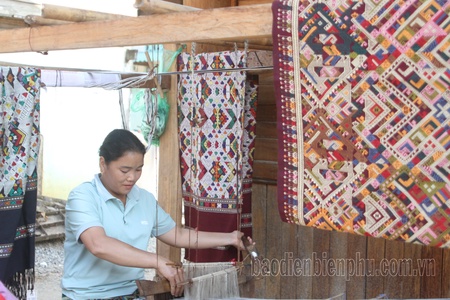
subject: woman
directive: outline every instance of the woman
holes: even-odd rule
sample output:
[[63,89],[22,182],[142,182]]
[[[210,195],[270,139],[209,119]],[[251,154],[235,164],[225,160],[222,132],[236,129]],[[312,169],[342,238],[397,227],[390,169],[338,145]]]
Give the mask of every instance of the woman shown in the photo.
[[109,133],[99,150],[99,163],[101,173],[96,175],[92,181],[81,184],[70,193],[66,207],[66,220],[65,224],[66,238],[64,245],[65,252],[64,271],[62,282],[63,299],[134,299],[137,287],[134,280],[144,278],[144,268],[155,268],[159,274],[170,282],[172,296],[180,296],[183,292],[183,287],[176,284],[185,280],[182,268],[173,267],[174,263],[163,257],[146,251],[150,237],[155,236],[161,241],[172,246],[190,248],[208,248],[231,245],[243,249],[241,238],[243,233],[236,231],[229,233],[196,232],[177,226],[170,216],[160,207],[152,194],[135,185],[142,172],[145,151],[145,147],[134,134],[126,130],[117,129]]

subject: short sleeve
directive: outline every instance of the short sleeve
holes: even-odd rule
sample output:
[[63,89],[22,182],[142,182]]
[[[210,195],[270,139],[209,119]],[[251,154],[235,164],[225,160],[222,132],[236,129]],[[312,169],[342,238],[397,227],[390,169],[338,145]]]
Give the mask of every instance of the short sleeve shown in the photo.
[[152,235],[153,237],[157,237],[162,235],[168,232],[176,226],[175,222],[168,213],[164,211],[164,209],[159,206],[156,200],[155,202],[156,209],[156,213],[155,222],[152,231]]
[[101,207],[98,200],[95,196],[94,187],[89,187],[89,183],[85,183],[78,188],[73,190],[69,195],[66,206],[66,231],[70,231],[77,241],[81,243],[79,239],[81,234],[88,228],[98,226],[103,227],[100,216],[101,216]]

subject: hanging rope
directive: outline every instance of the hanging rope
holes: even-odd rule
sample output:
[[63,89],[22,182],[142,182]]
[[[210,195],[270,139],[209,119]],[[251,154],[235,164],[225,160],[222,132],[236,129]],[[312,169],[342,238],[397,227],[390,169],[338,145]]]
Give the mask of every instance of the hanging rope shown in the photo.
[[122,89],[119,89],[119,103],[121,115],[123,129],[129,130],[129,121],[128,114],[126,113],[123,101],[123,94]]
[[87,87],[90,88],[98,87],[103,88],[107,90],[115,90],[125,88],[132,88],[136,87],[137,88],[139,87],[149,80],[153,80],[156,76],[155,69],[158,67],[156,66],[151,69],[150,69],[148,73],[143,75],[126,78],[119,80],[115,82],[106,83],[88,84]]

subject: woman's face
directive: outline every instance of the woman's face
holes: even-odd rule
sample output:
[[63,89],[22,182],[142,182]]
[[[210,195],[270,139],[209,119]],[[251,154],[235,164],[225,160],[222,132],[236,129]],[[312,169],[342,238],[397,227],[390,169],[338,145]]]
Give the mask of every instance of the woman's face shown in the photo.
[[103,157],[100,157],[101,180],[106,189],[115,197],[121,200],[125,203],[127,195],[141,176],[144,159],[143,153],[128,151],[117,160],[106,163]]

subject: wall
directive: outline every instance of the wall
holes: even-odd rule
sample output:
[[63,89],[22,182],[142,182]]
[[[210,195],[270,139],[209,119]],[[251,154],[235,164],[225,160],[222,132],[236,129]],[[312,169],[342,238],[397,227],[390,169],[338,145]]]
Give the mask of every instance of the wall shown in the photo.
[[[389,299],[422,298],[450,298],[450,249],[446,250],[338,232],[327,231],[303,226],[293,225],[282,222],[278,212],[276,179],[277,167],[276,103],[273,88],[273,73],[266,73],[259,76],[260,89],[259,94],[257,116],[254,180],[252,196],[253,228],[253,237],[257,244],[261,257],[266,258],[265,262],[254,268],[254,274],[265,274],[254,281],[252,288],[247,288],[245,296],[257,298],[323,299],[344,294],[347,299],[363,299],[386,295]],[[290,273],[279,266],[292,266]],[[293,274],[294,269],[301,270],[303,274]],[[409,274],[411,270],[418,274]]]

